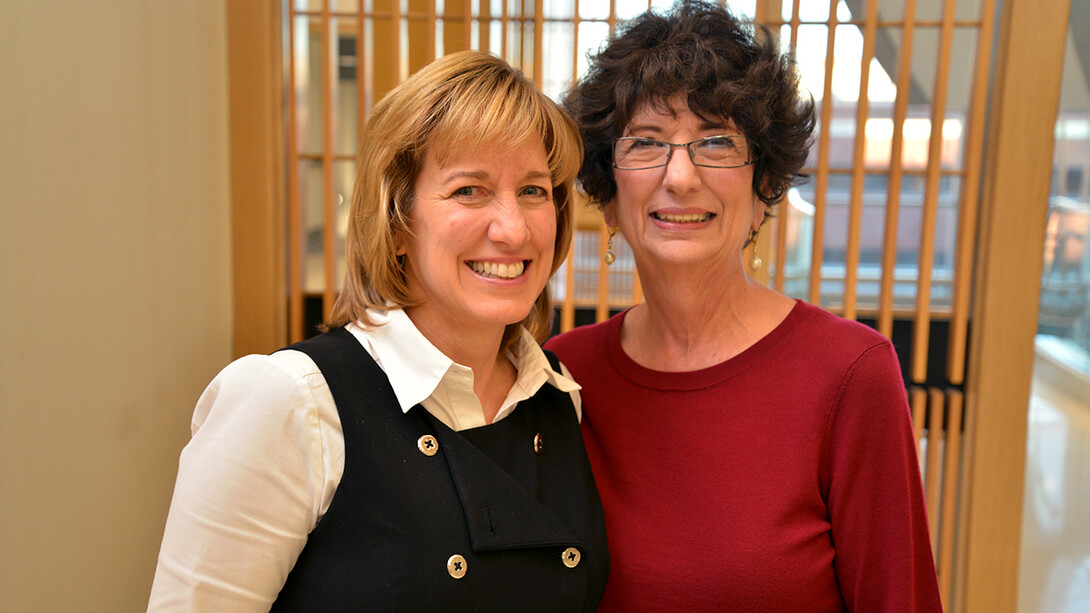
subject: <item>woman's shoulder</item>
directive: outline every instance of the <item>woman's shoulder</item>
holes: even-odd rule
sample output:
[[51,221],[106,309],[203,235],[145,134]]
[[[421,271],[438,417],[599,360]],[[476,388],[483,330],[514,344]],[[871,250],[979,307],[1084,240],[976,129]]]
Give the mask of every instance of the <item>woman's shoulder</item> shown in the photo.
[[270,354],[253,354],[237,358],[222,369],[208,387],[238,386],[253,387],[280,386],[296,384],[322,374],[312,359],[305,353],[291,349],[284,349]]
[[223,368],[207,386],[198,401],[194,412],[192,426],[195,432],[213,413],[228,410],[233,414],[251,413],[253,417],[278,412],[294,412],[305,406],[312,408],[318,403],[316,396],[323,397],[328,394],[325,379],[311,358],[302,352],[288,349],[269,354],[254,354],[241,357],[233,361]]
[[810,372],[824,372],[835,378],[856,369],[860,364],[867,363],[890,373],[899,373],[900,369],[895,349],[889,339],[865,324],[845,318],[800,300],[793,315],[797,319],[791,333],[785,337],[794,363],[805,365]]
[[876,330],[858,321],[845,318],[821,308],[800,300],[797,309],[801,320],[797,330],[810,337],[816,342],[856,349],[861,351],[874,346],[889,344],[889,340]]

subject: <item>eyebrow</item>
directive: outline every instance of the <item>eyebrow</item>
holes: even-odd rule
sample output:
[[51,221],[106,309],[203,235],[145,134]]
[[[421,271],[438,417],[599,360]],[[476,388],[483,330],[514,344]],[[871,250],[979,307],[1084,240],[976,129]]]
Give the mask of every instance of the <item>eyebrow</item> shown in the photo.
[[443,180],[443,184],[446,184],[458,179],[464,178],[468,178],[476,180],[483,180],[489,178],[489,173],[486,171],[480,170],[482,171],[455,171],[448,174]]
[[[653,124],[630,124],[625,131],[627,133],[638,131],[650,132],[658,134],[662,134],[665,129]],[[737,131],[737,128],[731,128],[728,122],[716,122],[702,121],[699,126],[699,130],[703,131],[710,130],[718,130],[729,131],[733,129]]]
[[[443,185],[446,185],[458,179],[467,178],[475,180],[485,180],[490,178],[488,171],[482,170],[476,171],[455,171],[447,175],[443,180]],[[547,179],[551,179],[551,174],[544,171],[535,170],[528,172],[522,180]]]

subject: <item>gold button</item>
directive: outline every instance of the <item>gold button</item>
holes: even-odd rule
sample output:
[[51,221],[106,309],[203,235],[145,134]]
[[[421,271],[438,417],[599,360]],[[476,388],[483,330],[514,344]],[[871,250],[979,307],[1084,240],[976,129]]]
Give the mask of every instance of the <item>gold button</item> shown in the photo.
[[465,559],[462,555],[456,554],[450,557],[447,562],[447,568],[450,575],[455,579],[459,579],[465,576],[467,569],[467,564]]
[[581,558],[581,554],[579,550],[573,547],[569,547],[562,553],[562,560],[565,566],[569,568],[575,568],[579,563]]
[[539,433],[535,435],[533,442],[534,451],[539,454],[543,451],[543,436]]
[[424,435],[419,438],[417,442],[418,448],[422,453],[428,456],[432,456],[436,454],[439,447],[437,439],[431,435]]

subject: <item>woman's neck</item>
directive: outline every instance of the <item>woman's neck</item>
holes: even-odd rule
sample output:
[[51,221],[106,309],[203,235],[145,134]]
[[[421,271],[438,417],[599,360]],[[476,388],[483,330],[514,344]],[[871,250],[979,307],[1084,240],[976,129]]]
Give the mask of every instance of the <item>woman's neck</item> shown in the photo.
[[472,370],[474,392],[481,404],[486,424],[490,424],[498,413],[517,377],[517,371],[502,349],[504,327],[470,332],[445,322],[435,322],[414,316],[413,309],[408,309],[406,313],[420,332],[440,351],[453,361]]
[[761,285],[743,272],[740,264],[736,267],[725,266],[652,271],[638,266],[646,302],[632,309],[626,316],[621,333],[622,348],[637,363],[652,369],[676,372],[697,370],[718,364],[742,352],[777,326],[790,311],[794,301]]

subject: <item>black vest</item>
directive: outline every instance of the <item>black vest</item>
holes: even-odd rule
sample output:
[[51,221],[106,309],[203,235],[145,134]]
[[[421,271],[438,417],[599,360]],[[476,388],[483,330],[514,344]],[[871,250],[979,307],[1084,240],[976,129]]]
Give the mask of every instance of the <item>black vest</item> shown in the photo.
[[547,384],[504,419],[487,426],[455,432],[418,406],[403,414],[386,375],[349,331],[342,328],[289,347],[309,354],[325,377],[337,407],[344,433],[345,453],[344,474],[328,510],[311,534],[271,611],[593,611],[602,596],[609,565],[602,511],[569,395]]

